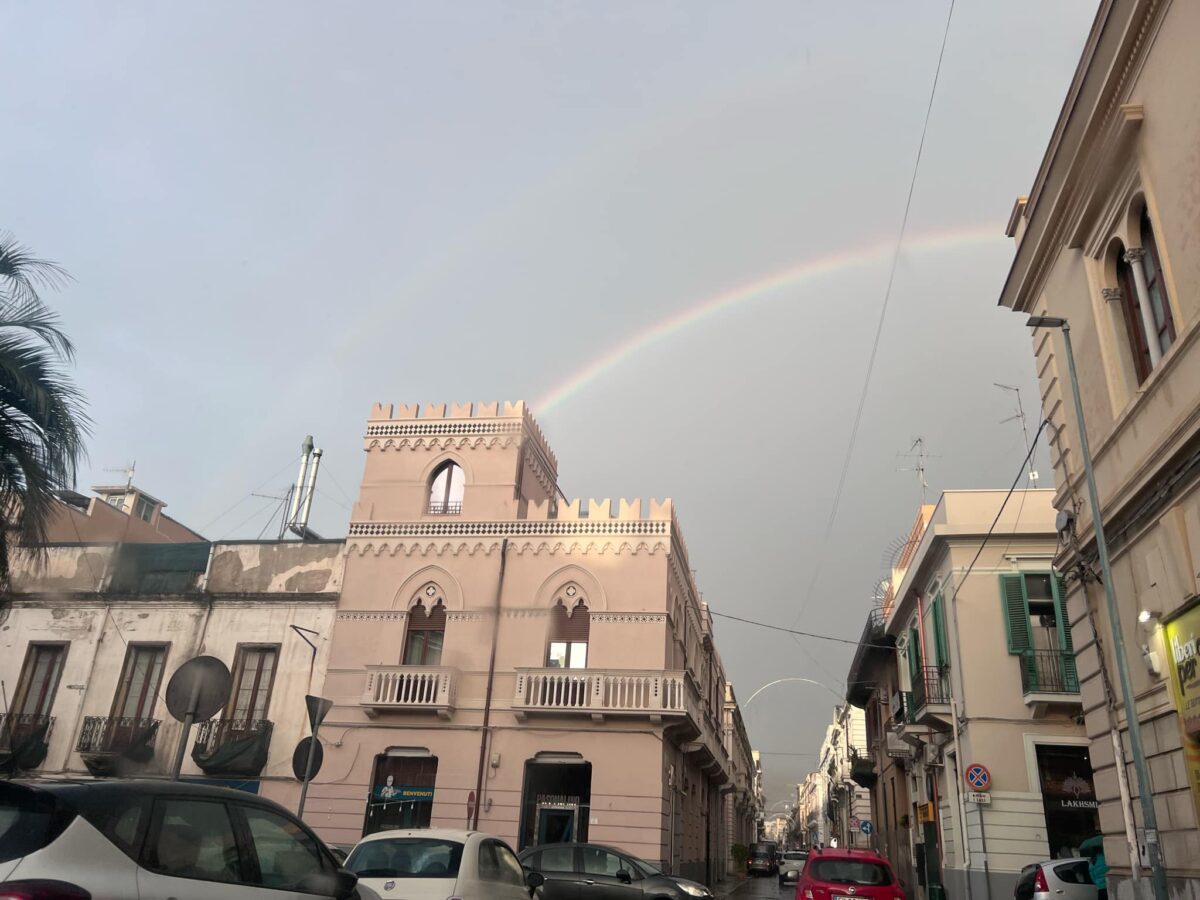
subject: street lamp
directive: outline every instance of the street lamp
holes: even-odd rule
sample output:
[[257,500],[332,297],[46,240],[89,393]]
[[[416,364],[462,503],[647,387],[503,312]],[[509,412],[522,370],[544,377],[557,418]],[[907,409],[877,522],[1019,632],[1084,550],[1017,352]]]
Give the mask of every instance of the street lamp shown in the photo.
[[1085,423],[1068,322],[1066,318],[1046,316],[1031,316],[1026,323],[1031,328],[1058,328],[1063,335],[1073,402],[1079,430],[1080,446],[1108,615],[1109,626],[1120,682],[1145,829],[1145,838],[1149,857],[1155,900],[1168,900],[1168,887],[1160,853],[1156,815],[1135,701],[1126,658],[1125,644],[1120,625],[1113,580]]

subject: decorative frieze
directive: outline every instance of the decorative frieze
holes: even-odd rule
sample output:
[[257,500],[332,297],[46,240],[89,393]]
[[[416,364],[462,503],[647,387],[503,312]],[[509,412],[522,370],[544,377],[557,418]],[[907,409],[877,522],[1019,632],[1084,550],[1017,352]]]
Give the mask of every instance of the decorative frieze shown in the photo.
[[617,612],[594,612],[590,614],[591,622],[646,623],[666,622],[668,616],[664,613],[657,613],[631,612],[627,613]]
[[571,521],[526,521],[522,520],[482,522],[459,521],[415,522],[355,522],[350,524],[349,537],[426,537],[449,536],[497,536],[502,537],[600,535],[669,535],[671,522],[665,521],[639,520],[584,520]]
[[372,610],[344,610],[338,612],[336,616],[337,620],[362,621],[402,621],[407,618],[407,611],[399,610],[376,611]]

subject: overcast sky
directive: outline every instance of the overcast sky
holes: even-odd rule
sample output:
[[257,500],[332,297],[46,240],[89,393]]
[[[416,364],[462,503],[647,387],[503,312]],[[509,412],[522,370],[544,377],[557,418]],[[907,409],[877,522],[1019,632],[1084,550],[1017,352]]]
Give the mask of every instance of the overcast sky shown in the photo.
[[[284,490],[306,432],[326,450],[314,525],[325,535],[343,535],[361,471],[363,423],[373,401],[433,402],[551,397],[579,369],[669,316],[789,268],[896,239],[948,5],[938,2],[551,3],[263,2],[38,4],[0,1],[1,227],[70,270],[76,282],[52,298],[79,347],[78,374],[96,424],[82,486],[122,479],[108,470],[137,459],[137,483],[169,503],[169,512],[212,538],[257,536],[274,502],[246,495]],[[911,218],[856,450],[831,539],[823,541],[888,275],[882,257],[760,294],[664,335],[537,415],[559,457],[562,488],[570,496],[674,497],[704,595],[715,610],[857,639],[891,543],[911,525],[921,495],[903,454],[917,435],[928,441],[930,489],[1008,486],[1025,452],[1011,399],[992,382],[1018,385],[1035,422],[1037,401],[1030,345],[1019,318],[995,305],[1012,250],[1002,231],[1014,199],[1030,187],[1095,10],[1095,0],[958,0]],[[746,711],[754,745],[764,750],[769,802],[785,801],[810,765],[818,749],[834,696],[801,682],[766,690]],[[776,677],[809,677],[841,690],[851,650],[721,621],[717,643],[742,699]],[[815,574],[811,603],[796,619]]]

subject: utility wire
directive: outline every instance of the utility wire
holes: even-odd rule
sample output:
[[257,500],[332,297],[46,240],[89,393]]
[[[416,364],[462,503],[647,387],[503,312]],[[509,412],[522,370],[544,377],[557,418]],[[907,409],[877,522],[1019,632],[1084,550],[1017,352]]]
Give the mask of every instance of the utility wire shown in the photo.
[[873,342],[849,440],[829,517],[827,521],[820,554],[803,601],[793,623],[797,622],[806,610],[820,574],[821,565],[837,516],[862,421],[866,401],[877,357],[907,226],[943,61],[955,4],[954,0],[950,0],[945,26],[908,191],[898,237],[891,262],[888,280],[876,327]]
[[715,616],[763,628],[793,635],[857,646],[860,642],[856,640],[798,630],[717,612],[710,609],[710,613]]
[[266,484],[281,474],[290,466],[295,466],[300,457],[296,456],[271,475],[264,479],[260,484],[253,488],[238,500],[199,529],[200,533],[204,531],[231,512],[251,497],[255,491],[261,490]]

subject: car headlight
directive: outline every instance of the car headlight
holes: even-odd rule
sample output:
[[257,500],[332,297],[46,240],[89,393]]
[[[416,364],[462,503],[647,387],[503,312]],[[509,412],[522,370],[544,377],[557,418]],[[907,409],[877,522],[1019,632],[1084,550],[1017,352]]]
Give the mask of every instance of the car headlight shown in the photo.
[[677,882],[678,887],[690,896],[699,897],[710,897],[712,896],[708,889],[699,885],[687,883]]

